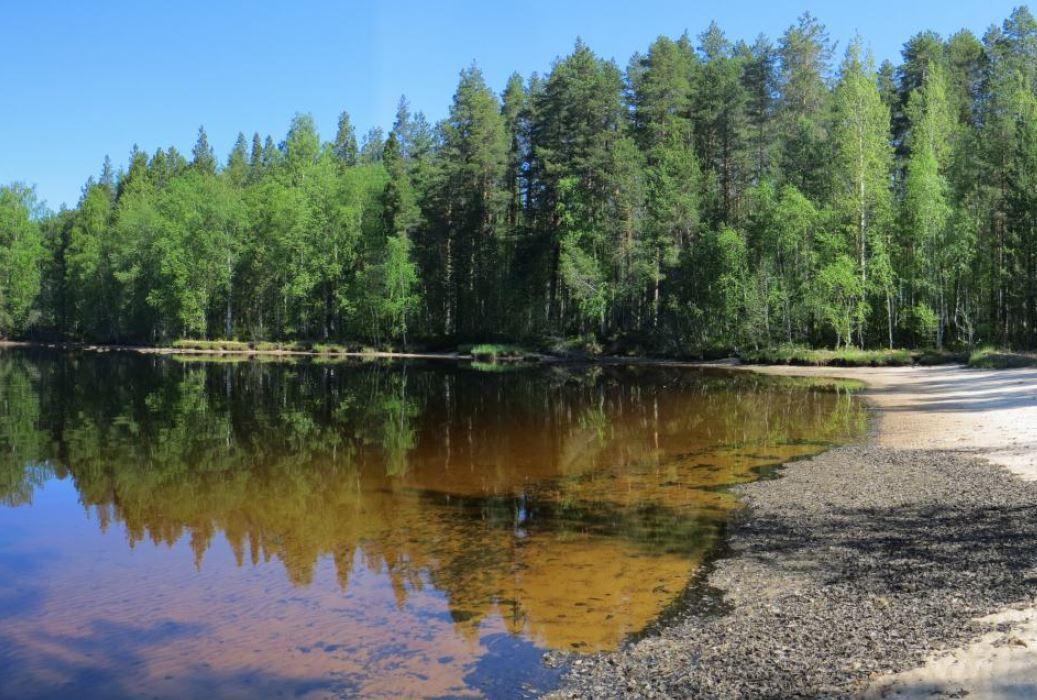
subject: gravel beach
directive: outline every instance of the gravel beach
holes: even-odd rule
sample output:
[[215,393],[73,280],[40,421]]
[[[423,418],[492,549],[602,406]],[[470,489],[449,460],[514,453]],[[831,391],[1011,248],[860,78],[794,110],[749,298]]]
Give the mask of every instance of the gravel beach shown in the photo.
[[[1033,697],[1037,686],[1037,482],[1019,477],[1033,453],[1025,443],[1036,402],[1037,372],[995,373],[955,369],[808,371],[780,368],[771,371],[862,378],[872,387],[867,395],[879,412],[876,433],[866,444],[842,447],[783,468],[780,478],[737,487],[749,506],[731,528],[728,550],[703,577],[700,586],[711,605],[691,607],[657,632],[615,653],[577,660],[556,697],[793,697],[866,695],[896,697]],[[967,425],[970,411],[983,419],[986,433],[967,435],[945,426]],[[1008,456],[1002,466],[991,463],[1000,452]]]

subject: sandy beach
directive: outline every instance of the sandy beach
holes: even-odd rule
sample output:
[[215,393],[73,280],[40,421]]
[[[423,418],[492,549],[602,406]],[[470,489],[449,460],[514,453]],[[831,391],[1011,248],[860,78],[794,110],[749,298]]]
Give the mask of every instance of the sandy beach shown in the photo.
[[828,376],[862,380],[867,386],[864,396],[876,410],[876,429],[866,445],[837,448],[805,462],[787,465],[781,478],[738,487],[749,506],[745,520],[733,528],[729,552],[703,582],[728,609],[721,616],[690,613],[667,628],[616,653],[580,661],[559,696],[675,696],[744,697],[807,696],[1037,698],[1037,522],[1037,370],[976,370],[959,367],[851,368],[781,367],[742,368],[771,374]]
[[855,368],[763,366],[749,369],[769,374],[826,376],[857,379],[867,383],[866,398],[879,410],[877,440],[879,445],[896,449],[935,449],[979,456],[1006,468],[1028,481],[1037,479],[1037,369],[980,370],[954,366],[880,368]]
[[[896,449],[935,449],[975,455],[1002,466],[1024,480],[1037,480],[1037,369],[979,370],[940,367],[924,368],[854,369],[765,367],[758,371],[783,374],[814,374],[861,379],[869,385],[866,395],[879,409],[877,443]],[[1037,607],[1022,603],[976,621],[993,629],[973,643],[932,657],[925,665],[899,674],[877,678],[865,694],[869,696],[918,698],[945,695],[975,698],[1037,698]]]

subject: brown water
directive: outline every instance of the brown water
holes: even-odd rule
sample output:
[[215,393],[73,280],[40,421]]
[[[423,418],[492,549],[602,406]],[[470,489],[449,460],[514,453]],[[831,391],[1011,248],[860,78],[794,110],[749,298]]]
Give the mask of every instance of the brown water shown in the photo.
[[719,540],[736,499],[718,487],[756,478],[759,469],[858,436],[866,421],[859,402],[840,389],[744,373],[639,367],[537,368],[503,372],[445,363],[387,364],[216,362],[125,355],[0,353],[0,697],[163,697],[524,695],[549,687],[558,675],[539,661],[548,648],[590,652],[614,648],[672,606]]

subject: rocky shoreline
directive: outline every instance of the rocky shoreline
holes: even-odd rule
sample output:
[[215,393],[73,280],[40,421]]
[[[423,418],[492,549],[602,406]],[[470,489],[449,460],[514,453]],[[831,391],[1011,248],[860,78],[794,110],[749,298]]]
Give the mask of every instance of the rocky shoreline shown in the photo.
[[1037,486],[985,461],[953,450],[894,449],[871,443],[842,447],[785,467],[780,478],[736,487],[749,506],[731,528],[728,555],[717,562],[703,583],[722,592],[726,612],[685,613],[657,632],[615,653],[575,660],[556,697],[731,697],[754,698],[857,695],[866,691],[873,680],[921,665],[932,653],[966,643],[986,631],[974,619],[1009,607],[1032,607],[1037,588]]

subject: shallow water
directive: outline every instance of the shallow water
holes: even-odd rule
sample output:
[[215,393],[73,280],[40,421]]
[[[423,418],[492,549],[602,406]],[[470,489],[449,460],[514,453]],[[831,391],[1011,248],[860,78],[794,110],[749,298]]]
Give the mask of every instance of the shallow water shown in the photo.
[[63,354],[13,351],[0,354],[0,695],[23,697],[424,695],[520,695],[550,687],[557,675],[539,662],[548,648],[590,652],[614,648],[673,604],[717,543],[737,501],[719,487],[756,478],[760,468],[852,439],[864,429],[865,411],[851,395],[836,387],[745,373],[649,367],[534,368],[503,372],[446,363],[225,362],[115,354]]

